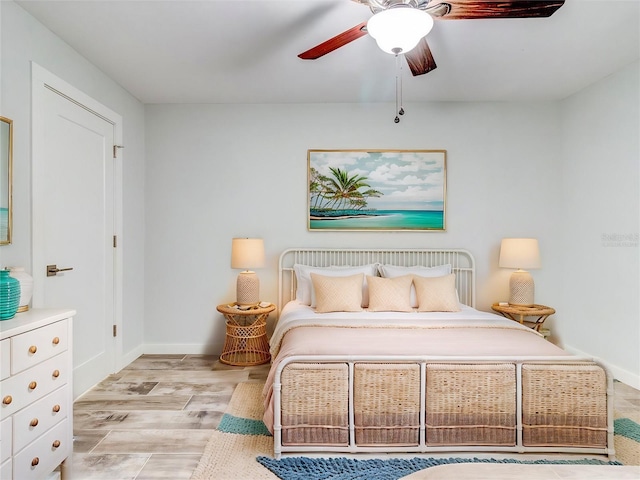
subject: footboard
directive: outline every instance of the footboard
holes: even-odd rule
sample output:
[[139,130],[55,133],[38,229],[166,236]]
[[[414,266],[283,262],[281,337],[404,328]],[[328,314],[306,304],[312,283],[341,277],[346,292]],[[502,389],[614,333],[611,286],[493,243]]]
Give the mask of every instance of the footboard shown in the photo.
[[315,356],[293,356],[283,360],[277,367],[273,389],[274,419],[274,453],[277,459],[284,452],[399,452],[478,451],[526,453],[549,452],[604,454],[613,458],[613,380],[604,367],[593,360],[579,357],[491,357]]

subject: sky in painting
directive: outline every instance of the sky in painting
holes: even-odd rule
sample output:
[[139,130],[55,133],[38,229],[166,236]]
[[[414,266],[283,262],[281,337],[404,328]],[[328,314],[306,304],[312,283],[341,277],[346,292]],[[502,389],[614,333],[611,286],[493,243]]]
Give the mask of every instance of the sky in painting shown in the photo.
[[330,167],[336,167],[347,171],[350,176],[356,174],[364,176],[370,187],[383,193],[382,197],[368,199],[368,207],[380,210],[442,210],[444,202],[445,168],[445,151],[389,151],[385,152],[365,151],[309,151],[309,166],[316,169],[320,174],[331,177]]

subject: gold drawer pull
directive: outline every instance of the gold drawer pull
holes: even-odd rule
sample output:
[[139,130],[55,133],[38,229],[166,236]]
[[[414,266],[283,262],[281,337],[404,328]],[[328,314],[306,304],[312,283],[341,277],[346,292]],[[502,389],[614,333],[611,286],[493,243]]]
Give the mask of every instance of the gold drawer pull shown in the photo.
[[8,395],[3,398],[3,404],[8,405],[12,403],[12,399],[13,400],[11,395]]
[[30,425],[31,427],[35,427],[37,426],[39,422],[37,418],[35,418],[31,420]]
[[57,345],[61,342],[60,341],[59,337],[55,336],[57,337],[54,337],[52,341],[53,345]]
[[53,406],[52,411],[56,413],[58,413],[59,412],[61,408],[60,405],[57,404]]
[[37,352],[37,346],[33,345],[29,347],[29,353],[34,354]]
[[61,444],[62,443],[58,440],[56,440],[52,443],[52,447],[54,448],[58,448]]
[[31,383],[30,381],[29,388],[31,390],[35,390],[35,389],[37,386],[37,382],[33,381]]
[[59,370],[56,369],[52,374],[52,375],[54,378],[58,378],[60,374]]
[[32,460],[31,465],[34,467],[38,465],[39,463],[39,459],[38,457],[34,457]]

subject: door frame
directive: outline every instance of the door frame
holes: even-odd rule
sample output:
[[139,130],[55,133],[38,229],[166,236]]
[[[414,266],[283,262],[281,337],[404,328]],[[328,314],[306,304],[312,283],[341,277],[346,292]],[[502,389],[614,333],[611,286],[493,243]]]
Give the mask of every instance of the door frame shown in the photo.
[[[34,62],[31,62],[32,126],[32,156],[31,160],[32,184],[32,249],[32,266],[39,265],[41,260],[35,247],[37,241],[43,241],[43,212],[37,208],[43,204],[43,199],[36,200],[39,190],[38,186],[42,179],[38,178],[37,172],[46,158],[46,149],[43,143],[45,125],[42,117],[39,113],[43,104],[43,97],[46,90],[52,91],[66,98],[72,102],[98,116],[114,126],[114,145],[122,145],[123,131],[123,117]],[[122,325],[123,311],[123,250],[124,240],[122,232],[123,212],[122,174],[123,150],[114,148],[117,152],[117,156],[114,160],[113,185],[113,197],[114,233],[117,237],[117,246],[113,252],[113,316],[113,321],[118,333],[114,338],[113,364],[110,368],[113,374],[122,368],[123,350],[123,329]],[[34,280],[33,306],[42,305],[44,288],[42,275],[33,275]]]

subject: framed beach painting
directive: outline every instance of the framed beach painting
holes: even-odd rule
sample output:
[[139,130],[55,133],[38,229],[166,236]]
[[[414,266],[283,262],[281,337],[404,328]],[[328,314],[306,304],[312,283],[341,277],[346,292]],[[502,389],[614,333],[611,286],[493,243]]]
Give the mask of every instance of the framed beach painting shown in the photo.
[[446,169],[446,150],[308,150],[308,230],[420,231],[445,231]]

